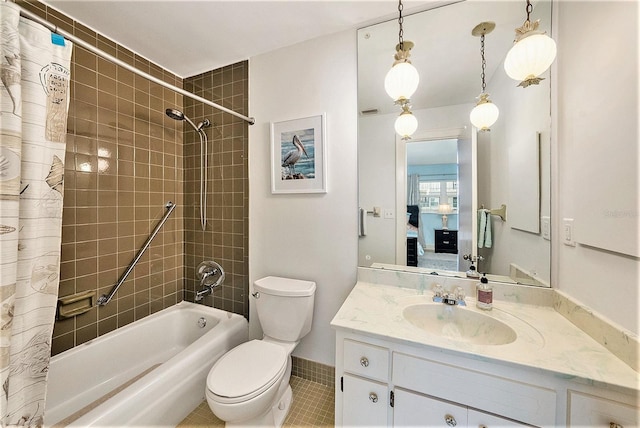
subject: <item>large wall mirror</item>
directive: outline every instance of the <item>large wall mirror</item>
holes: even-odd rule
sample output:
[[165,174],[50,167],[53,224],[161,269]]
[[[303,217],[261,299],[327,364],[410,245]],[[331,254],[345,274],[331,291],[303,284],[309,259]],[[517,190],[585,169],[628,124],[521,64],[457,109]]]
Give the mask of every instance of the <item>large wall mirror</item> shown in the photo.
[[[395,135],[394,122],[400,110],[384,91],[384,77],[392,64],[399,31],[397,19],[358,30],[359,178],[360,233],[359,244],[359,266],[389,269],[406,269],[442,275],[464,276],[470,265],[468,257],[480,259],[475,263],[479,272],[486,272],[492,280],[550,287],[550,76],[548,71],[539,85],[522,88],[504,72],[503,61],[514,40],[514,29],[521,26],[526,16],[524,1],[491,1],[467,0],[404,16],[403,37],[415,43],[411,58],[420,75],[420,84],[411,101],[413,113],[419,121],[418,129],[410,140],[404,142]],[[495,29],[485,37],[486,90],[501,112],[490,132],[476,132],[468,118],[481,90],[481,66],[480,39],[470,33],[482,21],[495,22]],[[551,32],[551,1],[533,1],[532,21],[539,19],[542,30]]]

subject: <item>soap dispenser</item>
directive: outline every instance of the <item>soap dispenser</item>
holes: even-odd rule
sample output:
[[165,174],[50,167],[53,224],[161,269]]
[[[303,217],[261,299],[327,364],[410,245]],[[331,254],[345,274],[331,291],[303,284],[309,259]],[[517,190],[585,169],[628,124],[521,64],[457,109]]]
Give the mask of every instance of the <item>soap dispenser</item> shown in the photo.
[[471,265],[467,271],[466,270],[466,275],[468,278],[472,278],[475,279],[480,278],[480,276],[476,269],[476,268],[472,263]]
[[484,310],[492,310],[493,292],[492,287],[488,285],[488,280],[485,273],[477,285],[477,296],[476,303],[478,308]]

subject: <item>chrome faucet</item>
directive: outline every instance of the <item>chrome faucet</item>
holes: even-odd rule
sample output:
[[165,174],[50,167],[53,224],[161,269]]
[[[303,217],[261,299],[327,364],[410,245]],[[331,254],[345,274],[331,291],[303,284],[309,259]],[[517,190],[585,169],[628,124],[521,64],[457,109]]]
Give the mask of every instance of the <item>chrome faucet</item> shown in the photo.
[[466,306],[464,289],[461,287],[457,287],[453,292],[444,292],[441,285],[438,284],[434,287],[433,292],[434,294],[432,300],[437,303],[442,303],[453,306],[455,305],[462,306]]
[[[222,284],[225,278],[225,273],[222,267],[214,261],[202,261],[197,269],[197,275],[200,279],[200,284],[201,290],[197,291],[194,300],[197,302],[201,301],[206,296],[212,294],[215,288]],[[215,281],[214,281],[216,274],[219,278]]]

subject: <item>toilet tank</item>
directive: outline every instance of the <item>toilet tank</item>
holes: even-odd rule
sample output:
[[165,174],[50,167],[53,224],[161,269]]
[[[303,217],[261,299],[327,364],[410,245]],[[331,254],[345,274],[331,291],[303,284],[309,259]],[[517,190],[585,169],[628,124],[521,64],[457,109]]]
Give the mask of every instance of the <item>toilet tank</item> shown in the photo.
[[314,301],[314,297],[316,286],[316,282],[270,276],[254,281],[254,291],[258,293],[255,302],[258,316],[263,331],[266,336],[283,341],[296,342],[309,333],[312,324]]

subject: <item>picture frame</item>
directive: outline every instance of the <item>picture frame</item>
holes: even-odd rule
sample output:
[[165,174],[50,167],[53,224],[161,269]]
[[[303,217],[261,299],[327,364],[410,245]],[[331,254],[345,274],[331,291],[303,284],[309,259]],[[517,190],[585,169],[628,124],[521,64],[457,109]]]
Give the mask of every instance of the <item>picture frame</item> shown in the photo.
[[271,194],[308,193],[327,193],[326,178],[327,165],[326,160],[326,113],[313,116],[271,123]]

